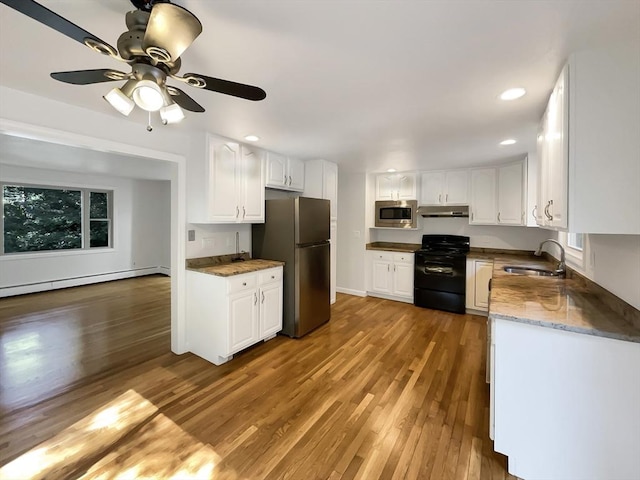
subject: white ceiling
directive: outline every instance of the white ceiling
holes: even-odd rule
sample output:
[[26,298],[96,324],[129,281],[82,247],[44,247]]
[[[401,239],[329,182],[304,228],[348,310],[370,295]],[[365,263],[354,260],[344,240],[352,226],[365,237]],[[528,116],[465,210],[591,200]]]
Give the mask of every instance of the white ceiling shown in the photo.
[[[164,128],[206,130],[240,140],[249,132],[260,136],[259,146],[304,159],[325,158],[350,169],[379,171],[392,167],[403,170],[479,165],[509,158],[534,150],[536,127],[555,79],[569,53],[610,40],[640,41],[640,1],[636,0],[421,0],[174,0],[194,13],[202,23],[205,31],[183,55],[181,73],[193,72],[259,86],[267,91],[266,101],[253,102],[186,87],[182,87],[208,111],[203,114],[190,113],[182,124]],[[101,98],[110,87],[104,84],[77,87],[51,80],[49,72],[98,68],[128,69],[127,65],[94,53],[76,42],[0,4],[0,84],[119,117]],[[128,0],[41,0],[44,5],[113,45],[124,30],[124,13],[133,8]],[[521,100],[505,103],[496,98],[501,91],[514,86],[524,86],[529,93]],[[498,143],[507,137],[519,140],[514,146],[498,147]]]

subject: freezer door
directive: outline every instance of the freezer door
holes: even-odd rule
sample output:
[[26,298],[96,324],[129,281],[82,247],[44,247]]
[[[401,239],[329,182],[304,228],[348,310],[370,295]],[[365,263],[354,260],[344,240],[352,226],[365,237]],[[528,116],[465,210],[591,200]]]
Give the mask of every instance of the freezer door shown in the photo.
[[299,337],[328,321],[330,317],[330,243],[325,243],[296,249],[296,268],[298,275],[298,281],[296,287],[296,297],[297,311],[296,326],[294,336]]
[[330,236],[330,205],[329,200],[318,199],[303,197],[296,198],[296,216],[297,220],[296,224],[295,241],[296,245],[302,245],[313,244],[329,240]]

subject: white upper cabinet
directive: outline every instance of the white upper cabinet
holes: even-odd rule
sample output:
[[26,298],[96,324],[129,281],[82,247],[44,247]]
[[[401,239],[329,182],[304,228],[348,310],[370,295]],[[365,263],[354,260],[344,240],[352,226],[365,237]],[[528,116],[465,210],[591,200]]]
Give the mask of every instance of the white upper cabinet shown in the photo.
[[498,167],[498,209],[497,220],[499,224],[510,225],[524,225],[526,221],[525,216],[524,194],[523,187],[525,184],[525,161],[519,161]]
[[417,194],[416,173],[389,173],[376,175],[376,200],[417,200]]
[[640,204],[640,189],[637,182],[640,177],[640,92],[640,45],[635,41],[589,50],[584,50],[571,55],[556,84],[550,98],[544,121],[542,154],[539,158],[542,172],[540,196],[538,202],[542,223],[546,227],[578,233],[609,234],[640,234],[640,216],[637,209]]
[[480,168],[471,170],[470,224],[501,225],[526,225],[525,201],[527,188],[526,183],[526,160],[519,161],[494,167]]
[[425,172],[421,174],[420,204],[425,206],[432,205],[467,205],[469,202],[468,198],[469,186],[469,178],[467,170],[453,170],[451,171],[441,171]]
[[482,169],[475,169],[471,170],[471,191],[470,224],[497,224],[496,187],[496,168],[484,168]]
[[264,164],[262,151],[243,145],[241,148],[242,158],[241,167],[242,171],[239,176],[240,184],[239,190],[240,194],[241,216],[239,214],[239,221],[245,222],[256,223],[264,222],[265,210]]
[[303,195],[307,197],[325,199],[330,200],[330,216],[332,221],[337,220],[337,199],[338,177],[338,168],[336,164],[321,159],[305,161],[305,173],[304,190]]
[[263,154],[261,150],[211,135],[207,135],[206,146],[187,166],[187,172],[189,184],[188,195],[188,220],[192,223],[259,223],[264,221],[264,167]]
[[266,186],[272,188],[294,191],[302,191],[304,188],[304,163],[300,160],[272,152],[267,152],[266,168],[267,172],[266,177]]
[[568,112],[568,67],[564,67],[555,85],[551,95],[543,118],[542,127],[538,140],[540,171],[538,207],[540,211],[541,225],[558,228],[567,228],[568,200]]

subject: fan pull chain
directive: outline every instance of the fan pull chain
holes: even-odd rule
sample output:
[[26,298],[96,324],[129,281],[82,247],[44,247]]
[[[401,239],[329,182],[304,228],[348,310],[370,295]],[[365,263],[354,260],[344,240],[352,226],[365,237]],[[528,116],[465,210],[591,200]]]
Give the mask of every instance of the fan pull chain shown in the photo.
[[148,124],[146,128],[148,132],[152,132],[153,128],[151,124],[151,113],[149,110],[148,115]]

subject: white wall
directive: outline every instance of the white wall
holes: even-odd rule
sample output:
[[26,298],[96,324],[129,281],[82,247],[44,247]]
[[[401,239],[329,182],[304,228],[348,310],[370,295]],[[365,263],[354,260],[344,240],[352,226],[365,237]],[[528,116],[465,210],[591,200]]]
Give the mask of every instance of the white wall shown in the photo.
[[216,225],[210,224],[187,224],[186,236],[191,229],[195,232],[195,241],[189,241],[187,236],[186,249],[186,258],[189,259],[202,257],[232,254],[236,252],[236,231],[239,235],[239,247],[240,251],[251,252],[251,224],[220,224]]
[[365,246],[366,242],[365,213],[365,173],[359,173],[345,172],[341,170],[338,181],[338,211],[337,274],[336,283],[338,291],[349,293],[362,293],[366,292],[365,277]]
[[133,180],[132,223],[132,268],[138,268],[156,265],[170,271],[171,263],[171,185],[170,181]]
[[93,175],[20,167],[9,165],[0,165],[0,177],[2,181],[43,185],[59,185],[73,187],[92,187],[113,190],[113,249],[81,251],[47,252],[0,256],[0,288],[16,286],[150,268],[170,266],[170,203],[170,183],[165,181],[138,180],[101,175]]
[[542,240],[553,237],[552,233],[535,227],[495,226],[469,225],[469,218],[424,218],[420,217],[418,221],[419,230],[413,231],[402,231],[398,229],[371,229],[371,241],[405,242],[412,243],[421,243],[422,234],[448,234],[469,236],[471,247],[504,249],[511,250],[536,250]]

